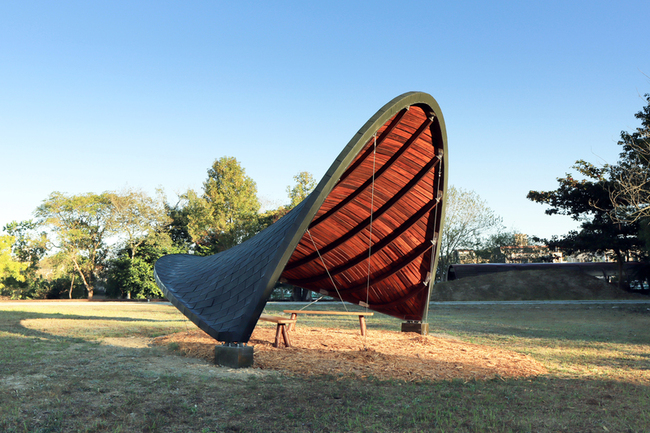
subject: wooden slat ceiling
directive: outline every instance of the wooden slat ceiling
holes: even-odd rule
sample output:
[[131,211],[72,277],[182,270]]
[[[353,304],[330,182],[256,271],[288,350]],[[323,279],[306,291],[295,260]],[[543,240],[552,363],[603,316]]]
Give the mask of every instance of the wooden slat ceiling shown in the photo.
[[422,320],[428,300],[429,279],[441,224],[444,183],[442,170],[443,144],[439,122],[429,107],[413,105],[400,111],[376,131],[343,174],[314,217],[282,273],[282,278],[291,284],[357,304],[406,320]]

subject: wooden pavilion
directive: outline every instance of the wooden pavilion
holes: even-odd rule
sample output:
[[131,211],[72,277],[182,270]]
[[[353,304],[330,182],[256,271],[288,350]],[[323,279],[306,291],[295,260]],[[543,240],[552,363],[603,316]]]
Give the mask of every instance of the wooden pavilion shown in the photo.
[[430,291],[433,284],[444,217],[444,206],[447,183],[447,148],[446,133],[442,112],[432,96],[419,92],[409,92],[390,101],[368,120],[343,150],[312,193],[283,218],[248,241],[213,256],[173,255],[163,257],[154,265],[156,281],[170,301],[202,329],[217,340],[229,343],[247,343],[277,282],[282,281],[402,319],[416,325],[408,329],[423,331],[427,318]]

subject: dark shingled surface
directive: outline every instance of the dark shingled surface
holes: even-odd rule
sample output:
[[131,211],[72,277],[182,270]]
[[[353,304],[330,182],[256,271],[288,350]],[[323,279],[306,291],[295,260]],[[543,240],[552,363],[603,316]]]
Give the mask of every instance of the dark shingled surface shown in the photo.
[[155,263],[155,274],[157,283],[175,306],[203,330],[217,340],[231,342],[247,342],[249,337],[245,333],[251,319],[251,312],[263,296],[269,282],[269,265],[278,254],[278,248],[282,243],[303,208],[302,203],[280,220],[251,239],[224,252],[206,257],[182,254],[164,256]]

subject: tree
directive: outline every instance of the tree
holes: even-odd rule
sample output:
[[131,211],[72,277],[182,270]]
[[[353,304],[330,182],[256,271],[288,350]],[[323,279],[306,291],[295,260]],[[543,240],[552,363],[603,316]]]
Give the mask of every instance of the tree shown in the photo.
[[528,195],[528,199],[551,206],[545,212],[552,215],[557,213],[567,215],[582,223],[579,231],[573,231],[562,237],[555,237],[548,242],[549,247],[558,247],[569,253],[578,251],[585,252],[613,252],[619,265],[619,287],[623,285],[623,263],[631,254],[641,258],[643,247],[647,248],[647,225],[650,219],[650,93],[644,96],[647,105],[634,116],[642,121],[642,125],[631,134],[625,131],[621,131],[621,139],[618,143],[623,149],[616,164],[599,167],[584,161],[577,161],[574,167],[584,178],[579,181],[569,174],[564,178],[558,178],[559,187],[556,191],[541,192],[531,191]]
[[129,299],[162,298],[163,294],[157,285],[153,277],[153,264],[146,261],[141,257],[136,257],[120,256],[110,262],[107,274],[107,294],[110,296],[120,295]]
[[501,251],[501,247],[513,246],[517,245],[517,234],[513,231],[507,231],[499,230],[499,231],[488,236],[485,239],[481,244],[479,248],[475,251],[477,258],[485,262],[494,263],[505,263],[506,256]]
[[179,201],[173,206],[165,203],[166,212],[170,220],[169,224],[167,228],[167,233],[170,237],[173,244],[184,251],[188,251],[192,244],[192,238],[189,232],[189,208],[185,205],[187,201],[185,198],[181,197]]
[[46,233],[42,231],[38,231],[38,224],[32,220],[19,221],[13,221],[3,227],[4,231],[16,239],[12,247],[12,252],[20,262],[29,264],[30,268],[36,269],[39,261],[43,258],[47,250],[47,238]]
[[40,297],[38,298],[58,299],[64,297],[71,298],[81,298],[88,295],[81,279],[76,278],[77,272],[72,262],[67,254],[60,250],[52,254],[45,256],[39,263],[39,277],[33,286],[28,288],[28,292],[32,298]]
[[456,249],[470,248],[474,249],[480,247],[485,237],[490,231],[502,229],[502,218],[496,215],[480,197],[476,192],[449,186],[447,191],[444,229],[442,235],[437,279],[441,279],[448,265],[452,263],[452,254]]
[[144,191],[129,189],[108,194],[111,204],[111,210],[109,224],[111,232],[122,242],[117,256],[109,261],[108,268],[107,290],[114,294],[119,293],[127,298],[136,297],[161,297],[162,295],[153,278],[153,262],[149,261],[138,255],[139,249],[146,243],[153,246],[158,242],[171,244],[168,230],[172,221],[167,212],[166,202],[162,190],[158,190],[156,199],[149,197]]
[[60,192],[54,192],[36,209],[35,214],[41,224],[47,225],[56,237],[54,245],[72,264],[83,283],[89,298],[93,297],[94,287],[107,254],[105,238],[110,233],[111,207],[110,195],[106,193],[97,195],[92,193],[68,196]]
[[39,232],[36,222],[29,220],[19,222],[14,221],[4,226],[3,230],[9,235],[15,237],[11,250],[13,257],[25,266],[21,273],[22,278],[20,280],[12,279],[8,281],[12,287],[12,297],[22,299],[43,297],[46,294],[41,290],[40,279],[38,274],[39,264],[46,252],[47,248],[47,238],[45,232]]
[[141,299],[146,298],[161,298],[163,294],[154,280],[153,271],[155,262],[161,257],[168,254],[186,253],[187,250],[184,245],[179,246],[172,239],[168,231],[157,231],[149,234],[141,241],[137,242],[138,247],[135,253],[131,250],[129,246],[125,246],[118,251],[115,258],[111,259],[108,264],[106,290],[109,297],[121,297]]
[[135,256],[138,248],[149,236],[166,231],[172,219],[168,216],[163,193],[159,189],[157,199],[153,199],[141,190],[126,189],[120,192],[108,194],[112,208],[110,214],[110,219],[109,223],[111,231],[123,240],[124,245],[130,252],[132,260]]
[[208,177],[203,186],[204,193],[200,196],[190,189],[184,196],[188,213],[188,232],[196,246],[196,253],[201,254],[213,254],[227,249],[251,237],[259,231],[258,218],[258,213],[260,206],[257,196],[257,188],[255,182],[245,174],[245,171],[234,157],[223,157],[215,161],[208,171]]
[[581,252],[601,253],[611,251],[615,254],[619,268],[619,287],[623,285],[623,264],[630,252],[637,250],[639,246],[638,223],[614,222],[611,217],[614,207],[610,197],[610,191],[614,188],[612,180],[608,176],[608,167],[599,168],[585,161],[577,161],[574,167],[583,177],[580,181],[572,175],[567,173],[566,177],[557,179],[559,186],[555,191],[530,191],[526,197],[532,201],[550,206],[544,211],[549,215],[560,214],[569,216],[577,221],[581,221],[580,231],[572,231],[562,237],[556,236],[549,240],[544,240],[550,248],[559,248],[568,253]]
[[290,200],[289,209],[293,208],[301,202],[313,191],[316,186],[316,182],[312,174],[303,170],[293,177],[296,183],[293,187],[287,186],[287,191]]
[[312,175],[308,172],[304,171],[299,173],[292,178],[297,182],[293,186],[287,186],[286,190],[289,198],[290,202],[287,206],[280,206],[276,209],[268,210],[258,216],[258,231],[262,230],[276,222],[307,197],[312,192],[316,185],[316,183]]
[[614,165],[606,167],[613,181],[610,191],[610,198],[613,208],[612,216],[615,220],[625,222],[635,222],[646,218],[644,225],[647,225],[650,217],[650,94],[643,95],[648,104],[635,114],[636,118],[641,120],[642,126],[637,128],[632,134],[625,131],[621,131],[621,139],[618,143],[624,150],[619,156],[619,161]]
[[[0,294],[5,295],[7,294],[7,285],[11,285],[12,282],[19,282],[24,281],[24,277],[21,273],[27,268],[27,264],[14,260],[11,252],[15,239],[12,235],[5,235],[0,237]],[[11,293],[13,299],[15,293]]]
[[273,224],[288,213],[290,211],[289,207],[281,206],[275,209],[268,210],[258,215],[257,228],[257,232],[262,230]]

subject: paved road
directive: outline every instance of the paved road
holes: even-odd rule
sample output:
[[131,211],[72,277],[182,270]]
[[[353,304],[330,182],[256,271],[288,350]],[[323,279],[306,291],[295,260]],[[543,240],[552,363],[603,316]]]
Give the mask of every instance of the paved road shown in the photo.
[[[599,305],[623,305],[636,304],[641,305],[646,304],[650,305],[650,299],[646,300],[560,300],[538,301],[459,301],[437,302],[431,302],[430,306],[452,306],[475,305],[588,305],[592,304]],[[10,305],[52,303],[59,303],[63,305],[88,305],[89,301],[79,300],[75,301],[59,300],[39,300],[33,301],[30,300],[26,301],[0,301],[0,305]],[[287,302],[269,301],[268,305],[288,306],[303,306],[310,303],[306,302]],[[147,305],[171,305],[171,302],[153,302],[149,303],[143,302],[138,302],[138,304]],[[125,301],[102,301],[101,304],[108,304],[117,305],[124,304]],[[336,305],[337,302],[328,301],[320,303],[320,305]],[[93,302],[90,304],[98,304],[101,302]]]
[[431,302],[430,305],[435,306],[464,305],[585,305],[596,304],[600,305],[604,304],[608,305],[627,304],[650,304],[650,299],[646,300],[559,300],[537,301],[460,301],[456,302],[452,301],[446,302]]
[[14,300],[12,301],[0,301],[0,305],[20,305],[22,304],[27,305],[50,304],[73,305],[104,305],[108,304],[113,305],[118,305],[126,303],[132,304],[151,305],[171,305],[171,302],[165,301],[147,302],[137,301],[139,302],[119,301],[92,301],[90,302],[86,300]]
[[[588,305],[592,304],[599,305],[616,305],[627,304],[650,305],[650,298],[646,300],[559,300],[537,301],[459,301],[437,302],[430,302],[431,307],[440,306],[442,307],[447,306],[480,305],[555,305]],[[284,302],[270,301],[268,305],[291,306],[305,306],[308,302]],[[328,301],[320,303],[320,305],[336,305],[337,302]]]

